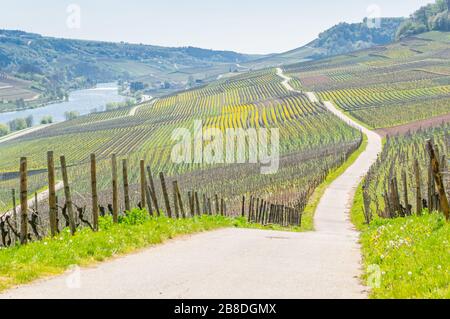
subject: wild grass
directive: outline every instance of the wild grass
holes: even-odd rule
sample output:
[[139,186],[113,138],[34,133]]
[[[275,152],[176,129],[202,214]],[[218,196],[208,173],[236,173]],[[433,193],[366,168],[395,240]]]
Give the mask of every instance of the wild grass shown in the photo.
[[[362,231],[361,240],[365,272],[363,279],[368,283],[376,283],[371,289],[370,298],[379,299],[450,299],[450,224],[446,222],[443,214],[424,211],[423,216],[412,216],[407,218],[387,219],[376,218],[370,225],[365,225],[362,208],[362,189],[359,187],[352,210],[352,220],[358,229]],[[378,283],[373,276],[380,276]],[[380,271],[377,275],[374,270]]]

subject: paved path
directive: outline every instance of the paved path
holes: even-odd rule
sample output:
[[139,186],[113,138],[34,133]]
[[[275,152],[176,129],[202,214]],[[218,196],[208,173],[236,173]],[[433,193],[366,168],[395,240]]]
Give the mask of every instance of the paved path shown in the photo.
[[0,138],[0,144],[13,140],[19,137],[25,136],[33,133],[37,131],[53,125],[53,123],[51,124],[46,124],[33,127],[22,130],[12,133]]
[[365,132],[368,137],[368,147],[348,170],[331,184],[318,205],[315,221],[316,232],[306,233],[290,233],[267,231],[235,229],[226,229],[174,240],[162,245],[91,268],[73,271],[65,275],[6,292],[1,298],[210,298],[367,298],[367,290],[358,279],[362,272],[360,250],[357,233],[349,220],[349,210],[356,187],[381,150],[381,138],[350,120],[330,103],[325,103],[328,109],[347,122]]
[[145,106],[152,105],[159,99],[151,97],[150,98],[150,99],[135,106],[131,109],[128,115],[129,117],[135,116],[139,108],[140,108],[145,105]]

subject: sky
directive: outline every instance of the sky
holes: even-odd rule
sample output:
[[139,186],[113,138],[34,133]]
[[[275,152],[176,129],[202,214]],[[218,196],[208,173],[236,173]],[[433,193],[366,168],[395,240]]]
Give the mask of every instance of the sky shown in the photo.
[[16,29],[51,36],[82,39],[138,43],[175,47],[184,46],[194,46],[208,49],[229,50],[245,53],[261,54],[282,52],[299,47],[315,39],[319,33],[340,22],[359,22],[365,17],[407,16],[421,6],[434,1],[430,0],[265,0],[94,0],[17,0],[11,1],[1,0],[0,11],[0,29]]

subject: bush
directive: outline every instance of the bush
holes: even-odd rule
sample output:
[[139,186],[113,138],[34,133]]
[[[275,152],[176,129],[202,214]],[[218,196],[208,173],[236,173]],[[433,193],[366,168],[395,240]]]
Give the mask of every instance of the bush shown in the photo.
[[73,120],[79,117],[79,112],[75,111],[68,111],[64,113],[65,118],[67,121],[72,120]]
[[25,129],[28,127],[27,124],[26,120],[22,118],[17,118],[12,121],[8,122],[10,131],[17,131]]
[[141,225],[148,221],[150,217],[149,213],[145,210],[141,210],[136,208],[126,213],[126,216],[121,216],[119,219],[119,223],[130,225]]
[[50,116],[46,116],[42,117],[41,122],[40,120],[40,124],[49,124],[53,123],[53,119],[52,116],[48,115]]
[[10,133],[10,132],[9,128],[5,125],[0,123],[0,137],[3,136],[4,136]]

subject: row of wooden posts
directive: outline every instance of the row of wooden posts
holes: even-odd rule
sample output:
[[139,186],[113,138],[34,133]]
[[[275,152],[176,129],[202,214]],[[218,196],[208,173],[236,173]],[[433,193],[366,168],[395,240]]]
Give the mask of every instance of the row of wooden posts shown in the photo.
[[[422,198],[422,185],[420,167],[417,159],[414,161],[413,170],[415,185],[415,191],[416,195],[415,202],[415,208],[410,202],[406,171],[402,171],[402,182],[403,194],[399,193],[398,181],[396,177],[392,177],[388,182],[387,188],[383,196],[385,206],[385,210],[381,213],[381,217],[386,218],[390,218],[410,216],[413,212],[413,208],[415,209],[416,214],[420,215],[423,209],[427,208],[431,211],[441,211],[445,215],[447,220],[450,221],[450,210],[449,203],[445,187],[442,173],[446,165],[446,159],[444,155],[441,159],[439,153],[433,145],[432,140],[427,140],[426,145],[427,150],[430,159],[428,167],[428,175],[427,198]],[[364,198],[364,210],[367,224],[371,221],[372,217],[371,209],[370,205],[371,201],[370,195],[366,187],[363,192]],[[400,198],[403,197],[403,206]]]
[[[292,226],[301,226],[302,214],[299,207],[295,207],[271,203],[262,199],[251,196],[249,200],[247,218],[250,223],[257,223],[265,225],[272,224],[277,224],[285,227]],[[246,197],[243,195],[242,202],[242,207],[241,216],[246,218]]]
[[[166,215],[170,218],[184,218],[205,215],[217,215],[228,216],[225,198],[221,198],[216,194],[211,198],[204,194],[194,191],[187,192],[188,198],[189,211],[185,207],[178,182],[172,181],[173,197],[173,208],[171,204],[167,184],[164,174],[160,172],[159,176]],[[97,166],[95,153],[90,155],[90,174],[92,214],[92,224],[82,217],[83,211],[74,204],[70,185],[65,155],[60,157],[60,165],[65,201],[63,209],[63,215],[72,235],[76,234],[77,228],[74,207],[78,210],[80,219],[94,231],[98,231],[99,223],[99,214],[104,214],[105,210],[100,206],[97,185]],[[272,204],[264,200],[251,196],[249,202],[247,218],[249,222],[268,224],[278,224],[285,226],[301,224],[301,216],[300,209],[284,205]],[[19,230],[13,230],[22,244],[26,244],[31,238],[28,228],[30,223],[36,237],[40,237],[35,228],[34,224],[29,222],[27,157],[21,157],[20,162],[20,197]],[[140,201],[138,205],[141,208],[146,208],[150,215],[159,217],[162,213],[155,188],[155,183],[150,166],[145,166],[144,160],[140,160]],[[58,203],[54,153],[50,150],[47,154],[48,186],[49,226],[51,236],[57,235],[59,231],[58,226]],[[119,222],[119,197],[118,164],[117,157],[114,153],[111,158],[112,178],[112,204],[108,207],[115,224]],[[125,158],[122,162],[123,196],[126,212],[132,209],[130,197],[130,188],[128,172],[128,162]],[[242,217],[246,216],[244,195],[242,205]],[[13,192],[14,216],[17,214],[15,202],[15,189]],[[32,214],[38,216],[37,207],[37,194],[35,194],[36,207]]]

